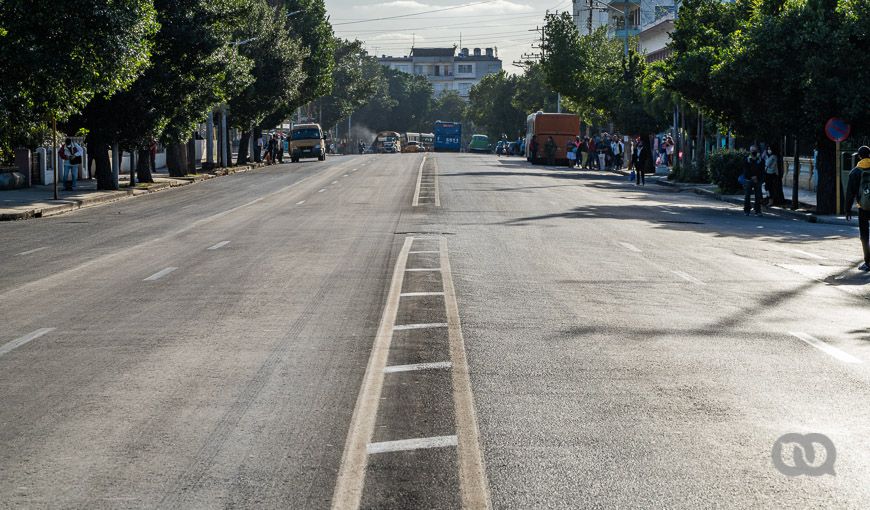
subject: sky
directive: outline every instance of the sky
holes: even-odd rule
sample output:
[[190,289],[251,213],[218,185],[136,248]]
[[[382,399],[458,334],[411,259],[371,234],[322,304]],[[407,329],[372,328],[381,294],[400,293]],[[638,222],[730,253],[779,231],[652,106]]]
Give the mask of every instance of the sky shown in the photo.
[[[572,0],[451,0],[444,3],[431,0],[392,0],[376,1],[326,0],[326,4],[336,36],[348,39],[358,39],[364,42],[370,54],[398,56],[407,55],[413,45],[420,47],[459,47],[461,36],[462,48],[496,48],[505,70],[510,73],[522,72],[512,64],[526,53],[535,53],[532,42],[540,38],[540,34],[531,30],[541,26],[546,10],[572,11]],[[373,18],[404,16],[395,19],[373,20]]]

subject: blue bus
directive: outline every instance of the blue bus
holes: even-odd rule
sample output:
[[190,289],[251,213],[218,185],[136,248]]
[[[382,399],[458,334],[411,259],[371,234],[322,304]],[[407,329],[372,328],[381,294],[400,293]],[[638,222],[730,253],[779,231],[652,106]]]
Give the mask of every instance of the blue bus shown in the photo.
[[437,152],[459,152],[461,147],[461,123],[455,122],[436,121],[434,125],[434,144],[433,149]]

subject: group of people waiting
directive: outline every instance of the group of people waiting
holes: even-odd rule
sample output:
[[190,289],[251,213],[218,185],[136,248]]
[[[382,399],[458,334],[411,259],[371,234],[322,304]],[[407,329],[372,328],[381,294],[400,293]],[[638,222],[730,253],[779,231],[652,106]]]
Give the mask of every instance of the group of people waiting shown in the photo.
[[[742,182],[744,189],[744,213],[748,216],[754,208],[754,214],[761,217],[763,204],[770,206],[780,206],[785,204],[785,198],[783,190],[783,173],[781,169],[779,153],[771,146],[767,146],[760,151],[756,145],[750,146],[750,153],[745,160],[742,176]],[[762,185],[769,195],[765,200],[763,196]],[[754,207],[751,200],[754,195]]]

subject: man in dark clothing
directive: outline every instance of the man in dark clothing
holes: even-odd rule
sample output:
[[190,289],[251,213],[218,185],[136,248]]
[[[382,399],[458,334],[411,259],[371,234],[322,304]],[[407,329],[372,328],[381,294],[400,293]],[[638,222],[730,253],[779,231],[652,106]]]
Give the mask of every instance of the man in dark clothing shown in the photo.
[[554,165],[557,146],[552,136],[549,136],[546,142],[544,147],[546,158],[546,165]]
[[762,198],[762,184],[764,179],[765,165],[764,160],[759,154],[756,146],[751,146],[749,155],[744,163],[743,175],[744,181],[744,213],[749,217],[752,206],[750,195],[754,193],[755,200],[754,209],[756,216],[762,216],[761,208]]
[[851,221],[851,210],[853,202],[857,202],[858,208],[859,235],[862,247],[864,262],[858,269],[865,272],[870,271],[870,206],[870,170],[870,146],[861,146],[857,153],[859,160],[856,166],[849,174],[846,193],[846,219]]
[[653,167],[652,153],[650,148],[642,136],[641,138],[638,138],[637,146],[635,149],[635,155],[634,164],[636,175],[636,185],[645,185],[645,173],[652,171]]
[[530,162],[534,164],[536,163],[539,146],[536,135],[533,135],[530,142],[529,146]]

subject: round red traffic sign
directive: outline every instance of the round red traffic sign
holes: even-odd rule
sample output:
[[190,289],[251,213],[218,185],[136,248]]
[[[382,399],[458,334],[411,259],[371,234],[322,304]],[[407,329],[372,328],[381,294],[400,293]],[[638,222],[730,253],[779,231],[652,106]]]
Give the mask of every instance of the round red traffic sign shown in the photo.
[[844,119],[833,117],[828,120],[825,126],[825,131],[828,138],[832,141],[837,142],[841,142],[847,139],[850,135],[851,127]]

